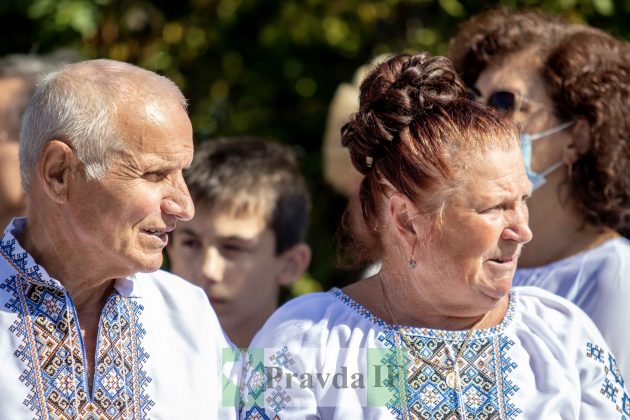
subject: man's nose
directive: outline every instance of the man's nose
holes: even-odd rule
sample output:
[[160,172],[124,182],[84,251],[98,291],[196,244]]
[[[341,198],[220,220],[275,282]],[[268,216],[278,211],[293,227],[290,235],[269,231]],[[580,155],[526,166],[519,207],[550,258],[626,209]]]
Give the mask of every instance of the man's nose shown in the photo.
[[175,216],[180,220],[190,220],[194,215],[195,211],[193,202],[187,187],[183,178],[181,175],[172,186],[169,192],[162,201],[162,211],[167,214]]

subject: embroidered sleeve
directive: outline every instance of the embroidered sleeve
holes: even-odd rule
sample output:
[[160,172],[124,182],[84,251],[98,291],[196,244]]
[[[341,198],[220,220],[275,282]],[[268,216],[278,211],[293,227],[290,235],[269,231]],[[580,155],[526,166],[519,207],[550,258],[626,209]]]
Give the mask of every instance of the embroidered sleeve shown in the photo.
[[[587,362],[587,369],[593,370],[592,375],[589,371],[585,376],[591,380],[583,383],[583,389],[581,417],[588,418],[617,418],[625,420],[630,419],[630,399],[626,387],[615,358],[610,352],[605,345],[599,344],[589,341],[586,345],[585,351]],[[593,401],[592,395],[598,395],[600,401]]]
[[298,372],[304,370],[299,367],[298,359],[285,346],[281,348],[250,348],[244,357],[243,376],[240,388],[242,402],[240,418],[250,420],[261,420],[265,419],[283,420],[296,418],[307,418],[307,412],[316,411],[316,406],[312,385],[304,382]]

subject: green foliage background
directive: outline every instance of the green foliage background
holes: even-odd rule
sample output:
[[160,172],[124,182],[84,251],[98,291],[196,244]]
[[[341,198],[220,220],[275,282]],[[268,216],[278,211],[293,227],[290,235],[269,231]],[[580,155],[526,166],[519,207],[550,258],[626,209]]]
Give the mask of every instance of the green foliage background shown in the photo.
[[[309,274],[325,288],[344,285],[353,279],[355,273],[345,273],[333,268],[333,236],[345,202],[324,183],[321,173],[321,145],[328,105],[338,84],[350,80],[356,68],[380,53],[407,50],[427,50],[435,54],[443,54],[458,22],[486,8],[501,5],[514,8],[537,8],[604,29],[619,37],[630,38],[630,0],[509,0],[498,2],[475,0],[316,0],[93,0],[5,0],[0,3],[0,22],[4,35],[0,39],[0,54],[33,52],[46,53],[62,47],[74,48],[84,58],[103,57],[127,61],[166,75],[175,80],[190,100],[190,111],[198,142],[221,135],[250,134],[262,136],[295,146],[313,196],[314,206],[309,241],[315,253]],[[307,282],[301,285],[298,294],[318,286]]]

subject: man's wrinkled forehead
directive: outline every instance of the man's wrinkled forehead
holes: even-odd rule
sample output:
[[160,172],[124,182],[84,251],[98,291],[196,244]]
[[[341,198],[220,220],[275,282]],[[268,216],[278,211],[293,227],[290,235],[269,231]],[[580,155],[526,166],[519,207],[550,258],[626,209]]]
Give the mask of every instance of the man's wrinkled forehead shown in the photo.
[[[175,98],[146,98],[138,97],[122,102],[117,108],[114,124],[115,128],[123,142],[122,148],[128,150],[159,152],[165,155],[171,155],[183,153],[190,153],[190,161],[194,152],[192,125],[186,112]],[[157,151],[155,142],[157,138],[162,138],[167,135],[167,142],[161,142]],[[191,163],[187,161],[186,166]]]

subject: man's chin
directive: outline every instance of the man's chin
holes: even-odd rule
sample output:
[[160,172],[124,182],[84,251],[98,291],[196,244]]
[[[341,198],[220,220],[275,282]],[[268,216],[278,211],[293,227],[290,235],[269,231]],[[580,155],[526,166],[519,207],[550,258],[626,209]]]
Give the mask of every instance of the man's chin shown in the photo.
[[155,255],[148,255],[144,258],[135,264],[135,272],[144,273],[151,273],[156,271],[162,268],[163,261],[163,257],[161,253]]

